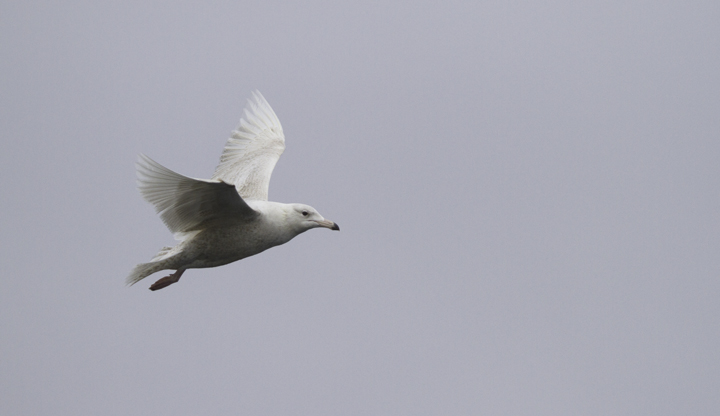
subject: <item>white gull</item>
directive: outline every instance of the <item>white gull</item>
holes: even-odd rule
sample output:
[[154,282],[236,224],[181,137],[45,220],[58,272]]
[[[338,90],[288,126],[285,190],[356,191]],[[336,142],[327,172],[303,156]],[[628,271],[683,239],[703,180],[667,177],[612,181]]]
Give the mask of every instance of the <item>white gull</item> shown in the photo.
[[131,285],[156,272],[169,269],[175,272],[155,282],[149,290],[158,290],[178,281],[186,269],[217,267],[257,254],[275,246],[283,244],[309,229],[320,227],[339,230],[338,225],[324,218],[312,207],[302,204],[286,204],[268,201],[268,186],[274,166],[285,149],[285,142],[281,124],[271,107],[259,92],[255,91],[244,112],[244,116],[226,144],[215,172],[210,180],[190,178],[171,171],[141,153],[137,163],[138,187],[143,197],[153,205],[166,225],[180,243],[173,247],[164,247],[150,262],[137,265],[127,278],[127,283]]

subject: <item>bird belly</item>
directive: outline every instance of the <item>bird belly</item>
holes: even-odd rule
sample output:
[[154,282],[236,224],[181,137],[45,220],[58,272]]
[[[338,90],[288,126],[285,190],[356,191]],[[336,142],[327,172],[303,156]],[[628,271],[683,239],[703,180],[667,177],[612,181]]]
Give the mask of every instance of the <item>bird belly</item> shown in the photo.
[[270,248],[285,242],[275,237],[270,233],[262,232],[262,230],[250,230],[245,227],[226,227],[205,230],[183,243],[182,256],[187,264],[184,268],[206,268],[215,267],[231,263],[260,253]]

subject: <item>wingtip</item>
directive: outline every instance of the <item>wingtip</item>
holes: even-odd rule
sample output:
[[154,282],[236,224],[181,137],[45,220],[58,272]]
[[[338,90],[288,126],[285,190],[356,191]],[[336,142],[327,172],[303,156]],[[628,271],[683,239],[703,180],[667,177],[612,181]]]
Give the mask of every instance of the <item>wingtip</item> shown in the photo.
[[248,123],[262,129],[272,129],[282,134],[282,126],[276,114],[268,102],[258,89],[251,92],[251,96],[247,100],[247,104],[243,111],[243,116],[242,116],[237,130],[243,127],[250,128],[249,126],[244,126],[244,124]]
[[143,153],[138,153],[138,154],[135,165],[136,165],[136,169],[140,170],[141,169],[149,169],[154,165],[158,163],[156,162],[148,156]]
[[251,92],[251,97],[248,98],[248,103],[252,105],[258,106],[269,105],[264,97],[260,92],[261,91],[257,90],[257,89]]
[[139,153],[135,163],[136,171],[136,175],[137,179],[142,179],[146,177],[152,171],[157,169],[157,166],[161,166],[159,164],[149,157],[143,153]]
[[254,90],[248,100],[249,105],[253,110],[254,113],[258,115],[263,115],[269,118],[269,122],[272,124],[279,124],[279,121],[274,111],[264,96],[260,92],[259,90]]

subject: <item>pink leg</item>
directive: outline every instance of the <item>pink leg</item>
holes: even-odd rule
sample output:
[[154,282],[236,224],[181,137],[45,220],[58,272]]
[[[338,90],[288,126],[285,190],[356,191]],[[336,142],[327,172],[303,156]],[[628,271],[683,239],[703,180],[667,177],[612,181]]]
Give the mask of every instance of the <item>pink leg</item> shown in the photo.
[[150,290],[154,291],[161,289],[170,285],[174,283],[178,282],[184,271],[184,269],[178,269],[176,272],[168,276],[164,277],[160,279],[150,286]]

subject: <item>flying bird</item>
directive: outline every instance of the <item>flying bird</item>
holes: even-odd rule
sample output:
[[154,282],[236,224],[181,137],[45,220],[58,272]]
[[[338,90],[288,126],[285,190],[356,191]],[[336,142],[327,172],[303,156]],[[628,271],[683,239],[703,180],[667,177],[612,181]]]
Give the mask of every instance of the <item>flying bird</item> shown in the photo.
[[163,247],[150,262],[137,265],[126,279],[129,286],[163,269],[176,271],[160,279],[150,286],[150,290],[158,290],[178,282],[186,269],[217,267],[260,253],[272,247],[284,244],[305,231],[320,227],[339,231],[339,225],[321,216],[312,206],[297,203],[287,204],[268,201],[268,186],[273,169],[285,148],[285,139],[279,119],[260,92],[255,91],[250,99],[238,126],[227,141],[219,163],[211,179],[197,179],[184,176],[166,168],[143,154],[139,155],[136,165],[139,190],[144,199],[153,205],[165,224],[179,242],[175,247]]

